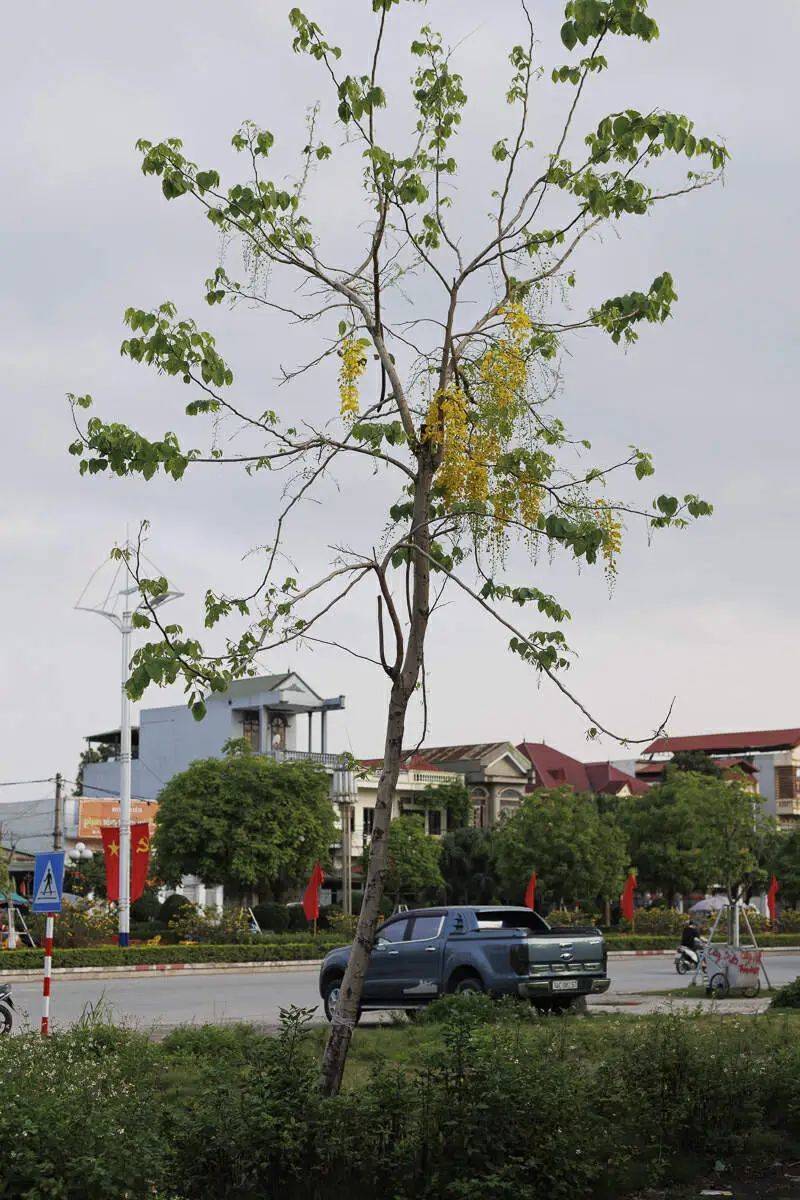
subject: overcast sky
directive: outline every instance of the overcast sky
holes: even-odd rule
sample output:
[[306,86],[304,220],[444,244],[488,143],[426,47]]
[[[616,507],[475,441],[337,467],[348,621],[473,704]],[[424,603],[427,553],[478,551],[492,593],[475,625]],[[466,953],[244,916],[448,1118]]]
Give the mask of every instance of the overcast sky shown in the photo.
[[[84,734],[118,724],[119,641],[110,625],[72,609],[85,582],[130,523],[151,519],[150,555],[187,595],[173,613],[194,630],[204,588],[245,585],[259,566],[247,550],[267,541],[279,494],[270,481],[221,468],[175,483],[80,478],[66,447],[72,436],[66,391],[93,393],[99,414],[155,433],[186,428],[184,388],[119,358],[123,309],[171,299],[215,333],[237,376],[237,398],[250,406],[332,412],[337,403],[333,370],[278,393],[278,369],[314,355],[316,343],[259,312],[208,310],[201,285],[220,260],[219,240],[189,203],[168,204],[140,170],[134,139],[179,135],[200,165],[233,166],[229,137],[246,116],[275,131],[277,176],[295,171],[307,107],[328,96],[319,67],[292,55],[284,0],[118,4],[30,0],[5,12],[6,69],[3,73],[2,311],[3,466],[1,516],[0,781],[74,774]],[[578,258],[579,298],[591,304],[671,270],[680,296],[672,319],[625,353],[594,333],[571,343],[559,409],[576,435],[590,438],[601,461],[636,443],[653,451],[658,474],[639,495],[697,490],[716,504],[715,516],[684,533],[666,532],[648,544],[642,528],[630,527],[613,597],[599,572],[543,561],[525,575],[572,610],[571,643],[579,653],[568,682],[605,723],[631,736],[647,736],[675,696],[672,733],[799,725],[796,614],[800,570],[795,535],[800,484],[796,460],[798,108],[796,57],[800,10],[794,0],[773,0],[768,15],[741,0],[661,0],[651,6],[663,32],[655,46],[614,44],[611,70],[588,97],[581,129],[620,105],[670,108],[693,116],[700,131],[724,137],[733,156],[724,185],[661,207],[655,215],[626,222]],[[583,758],[629,755],[609,740],[586,746],[586,719],[507,651],[504,632],[455,597],[431,628],[430,743],[541,738]],[[493,184],[488,146],[508,129],[504,53],[522,34],[514,0],[433,0],[392,14],[396,41],[384,78],[389,97],[403,93],[411,67],[403,51],[422,19],[446,30],[473,100],[457,151],[466,175],[458,213],[466,246],[479,234]],[[331,746],[373,756],[382,748],[385,680],[366,663],[320,648],[270,657],[266,669],[294,667],[323,695],[347,694],[347,710],[332,720]],[[379,506],[392,492],[363,474],[343,477],[303,511],[292,532],[291,554],[300,566],[320,567],[331,540],[369,546],[380,534]],[[337,161],[314,178],[311,210],[324,245],[342,259],[359,244],[357,195]],[[334,32],[354,70],[363,64],[372,23],[369,0],[307,0],[306,10]],[[373,654],[374,597],[367,591],[326,633]],[[531,0],[546,72],[566,57],[556,42],[560,5]],[[569,93],[544,80],[537,93],[532,137],[545,141]],[[147,696],[148,704],[175,702],[175,690]],[[199,428],[188,425],[187,444],[203,444]]]

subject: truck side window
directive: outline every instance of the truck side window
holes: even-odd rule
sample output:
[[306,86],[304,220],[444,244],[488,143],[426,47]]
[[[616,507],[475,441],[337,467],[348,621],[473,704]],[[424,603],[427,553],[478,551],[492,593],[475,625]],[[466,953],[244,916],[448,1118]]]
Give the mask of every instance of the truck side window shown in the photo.
[[377,937],[386,941],[395,942],[404,940],[409,922],[407,918],[403,918],[388,923],[377,931]]
[[410,934],[410,941],[435,939],[439,934],[442,924],[444,918],[440,915],[433,915],[429,916],[418,916],[414,918],[414,922]]

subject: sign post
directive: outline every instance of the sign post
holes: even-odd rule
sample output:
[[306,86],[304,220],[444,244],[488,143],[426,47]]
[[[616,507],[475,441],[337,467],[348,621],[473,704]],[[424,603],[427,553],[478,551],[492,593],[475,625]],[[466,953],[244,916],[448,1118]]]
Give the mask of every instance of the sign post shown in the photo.
[[65,855],[63,851],[48,851],[36,854],[35,859],[32,911],[46,914],[41,1035],[45,1037],[49,1036],[49,1017],[52,965],[52,956],[54,929],[54,915],[62,910],[62,902]]

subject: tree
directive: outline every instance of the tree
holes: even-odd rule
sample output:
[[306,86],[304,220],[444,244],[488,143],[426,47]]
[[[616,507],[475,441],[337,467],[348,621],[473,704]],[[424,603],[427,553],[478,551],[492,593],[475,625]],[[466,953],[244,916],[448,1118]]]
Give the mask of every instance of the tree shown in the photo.
[[800,901],[800,830],[794,830],[780,836],[777,841],[772,862],[772,868],[780,883],[780,900],[787,906],[797,906]]
[[722,771],[718,763],[706,753],[700,750],[676,752],[665,769],[666,773],[673,770],[703,774],[718,778],[722,777]]
[[168,884],[177,885],[183,875],[194,874],[209,885],[222,884],[236,894],[280,890],[304,880],[317,860],[325,861],[336,838],[335,817],[329,796],[329,783],[325,772],[313,762],[280,763],[245,751],[240,742],[224,757],[197,761],[171,779],[160,793],[154,844],[158,874]]
[[664,782],[651,788],[647,793],[635,798],[627,805],[623,823],[627,833],[631,860],[635,867],[639,885],[647,890],[662,893],[670,904],[676,895],[684,895],[699,886],[701,873],[700,854],[697,844],[697,816],[691,806],[684,801],[686,793],[686,773],[677,770],[668,774]]
[[117,755],[118,749],[115,745],[100,743],[96,746],[89,746],[82,751],[79,760],[79,765],[76,772],[75,782],[73,792],[73,796],[82,796],[84,784],[84,769],[86,765],[105,762]]
[[501,825],[496,834],[496,859],[500,878],[507,896],[516,902],[521,900],[532,870],[537,872],[540,893],[556,904],[592,901],[599,897],[606,901],[618,895],[624,882],[628,861],[628,850],[622,831],[613,819],[600,815],[594,797],[575,793],[568,787],[536,792],[526,797],[519,809]]
[[425,788],[415,796],[415,801],[426,809],[441,808],[447,815],[447,826],[449,830],[463,827],[467,824],[471,810],[471,802],[469,790],[464,784],[455,779],[445,783]]
[[764,887],[769,879],[766,864],[771,854],[778,823],[764,809],[764,798],[751,792],[737,781],[716,780],[707,776],[686,774],[681,802],[691,807],[696,818],[696,833],[701,886],[722,886],[731,902],[740,899],[755,889]]
[[764,800],[735,779],[727,780],[711,775],[672,769],[661,784],[653,788],[634,805],[629,829],[632,858],[636,865],[640,881],[670,897],[698,888],[722,887],[732,901],[766,884],[769,864],[775,852],[777,824],[764,810]]
[[[371,0],[374,28],[364,66],[347,69],[341,50],[316,22],[294,7],[289,14],[294,50],[318,62],[338,123],[329,136],[328,109],[316,105],[302,149],[297,183],[285,183],[286,166],[269,169],[274,133],[248,121],[234,134],[233,146],[244,159],[241,177],[224,186],[217,168],[199,168],[176,138],[139,141],[143,173],[156,178],[166,199],[192,201],[226,246],[227,265],[216,265],[205,286],[210,305],[247,302],[275,324],[263,344],[281,345],[280,322],[296,322],[316,337],[309,359],[282,371],[283,383],[305,382],[311,369],[322,373],[284,422],[276,399],[249,401],[233,392],[234,373],[210,334],[167,302],[151,310],[130,307],[122,354],[188,386],[187,416],[210,418],[209,445],[192,449],[174,431],[152,435],[82,412],[93,404],[90,395],[71,396],[77,433],[70,447],[83,472],[178,478],[208,468],[219,479],[233,464],[267,479],[282,467],[290,479],[250,592],[231,594],[223,589],[206,593],[206,626],[235,621],[221,652],[211,654],[178,624],[164,624],[157,602],[168,579],[146,577],[138,553],[118,548],[138,586],[144,609],[133,620],[153,638],[135,652],[127,689],[138,698],[151,683],[185,682],[190,705],[200,719],[205,695],[254,670],[254,656],[288,644],[312,644],[323,637],[324,619],[356,589],[371,580],[377,596],[376,651],[370,656],[389,679],[384,760],[376,802],[370,868],[352,952],[322,1065],[323,1090],[338,1091],[366,972],[387,869],[386,844],[410,702],[425,682],[425,645],[432,613],[446,588],[472,600],[510,636],[509,648],[575,702],[590,722],[590,735],[609,730],[593,718],[561,678],[570,660],[562,625],[570,617],[556,598],[508,568],[508,547],[517,542],[530,560],[545,564],[550,551],[602,566],[611,581],[626,515],[657,531],[709,514],[712,506],[691,492],[682,498],[662,493],[651,504],[622,496],[620,480],[654,473],[650,452],[633,448],[609,462],[588,459],[589,443],[568,433],[555,409],[566,343],[579,331],[592,329],[630,347],[646,324],[660,324],[670,316],[677,292],[664,269],[648,284],[576,311],[564,299],[574,292],[574,258],[587,237],[718,179],[728,154],[718,141],[696,132],[688,117],[632,103],[579,130],[592,79],[608,67],[606,52],[619,39],[654,40],[658,31],[644,0],[568,0],[559,47],[548,62],[524,1],[519,6],[524,41],[510,48],[509,128],[498,128],[491,147],[469,144],[465,154],[475,162],[484,154],[489,178],[484,202],[473,189],[464,197],[470,215],[492,209],[480,233],[457,231],[458,134],[468,97],[454,57],[442,37],[426,24],[410,45],[412,128],[406,128],[407,97],[394,97],[391,107],[385,87],[388,64],[397,64],[400,48],[386,52],[399,0]],[[336,471],[372,498],[376,532],[362,546],[336,545],[329,570],[303,581],[277,574],[286,557],[282,544],[302,503]],[[349,200],[325,209],[340,219],[339,236],[325,246],[312,219],[311,186],[335,159],[329,188],[351,183],[362,189],[362,207]],[[564,94],[562,130],[551,145],[530,141],[529,120],[536,111],[531,89],[552,84]],[[320,397],[338,363],[339,413],[327,410],[320,419],[309,391]],[[363,246],[348,264],[337,261],[348,239],[363,233]],[[233,454],[219,434],[227,420],[238,432]],[[667,163],[688,159],[689,176],[675,181]],[[236,280],[231,260],[238,245],[243,250],[244,280]],[[397,489],[387,511],[381,509],[387,477]],[[513,619],[514,606],[540,616]]]
[[497,896],[498,883],[493,851],[493,831],[471,827],[463,827],[447,833],[440,841],[440,869],[444,882],[448,904],[488,904]]
[[[395,819],[389,828],[387,861],[385,877],[385,890],[392,898],[396,907],[402,901],[415,903],[427,893],[442,887],[443,881],[439,866],[439,843],[425,832],[424,819],[418,814],[408,814]],[[371,857],[371,847],[367,845],[363,851],[367,868]]]

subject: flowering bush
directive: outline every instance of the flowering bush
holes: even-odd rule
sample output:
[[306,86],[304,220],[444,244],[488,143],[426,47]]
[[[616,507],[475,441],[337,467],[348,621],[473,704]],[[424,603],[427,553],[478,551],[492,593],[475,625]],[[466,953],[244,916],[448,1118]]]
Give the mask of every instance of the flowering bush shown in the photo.
[[249,915],[241,908],[224,908],[221,912],[213,907],[202,908],[193,905],[182,910],[169,924],[169,929],[175,933],[179,940],[219,945],[248,943],[254,939]]
[[672,909],[653,908],[636,910],[633,924],[623,917],[619,924],[620,929],[627,932],[633,930],[637,933],[648,934],[679,935],[688,920],[688,914],[680,913]]
[[[101,901],[80,900],[75,904],[65,904],[62,912],[55,917],[55,944],[61,948],[83,948],[110,944],[115,941],[117,930],[116,909]],[[44,942],[45,919],[44,914],[32,914],[28,921],[31,932],[39,945]]]

